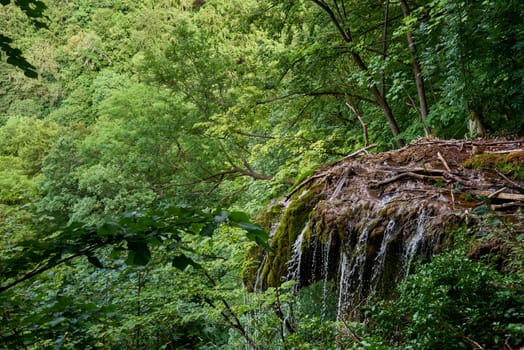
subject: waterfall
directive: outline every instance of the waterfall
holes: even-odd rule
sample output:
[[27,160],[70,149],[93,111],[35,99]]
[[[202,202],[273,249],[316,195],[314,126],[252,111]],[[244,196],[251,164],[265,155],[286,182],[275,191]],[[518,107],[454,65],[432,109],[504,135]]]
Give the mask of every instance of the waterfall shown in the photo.
[[257,270],[257,275],[255,280],[254,289],[255,292],[263,291],[264,289],[264,283],[262,274],[268,255],[265,251],[261,262]]
[[[311,277],[309,282],[314,282],[318,280],[317,277],[317,273],[319,261],[319,258],[321,262],[322,256],[319,257],[319,254],[322,254],[323,250],[323,247],[319,239],[312,234],[311,237],[312,237],[311,241],[312,247],[312,267],[311,265],[312,272]],[[322,275],[319,277],[322,278]]]
[[337,314],[337,320],[341,320],[342,313],[345,313],[349,306],[355,306],[359,303],[362,296],[362,292],[364,283],[364,277],[365,265],[367,258],[367,246],[369,233],[369,229],[367,226],[361,234],[352,255],[352,259],[349,258],[348,253],[350,252],[343,251],[340,266],[339,295]]
[[327,242],[323,245],[322,254],[322,275],[323,279],[322,298],[322,302],[321,317],[323,321],[327,314],[327,294],[328,290],[329,270],[329,259],[331,251],[332,241],[332,234],[329,234]]
[[288,269],[287,280],[293,280],[297,283],[295,288],[298,289],[300,282],[301,267],[302,257],[302,253],[304,237],[304,233],[308,230],[308,225],[307,222],[305,226],[295,241],[292,248],[291,257],[288,263]]
[[[263,291],[264,289],[264,280],[262,274],[265,265],[268,257],[268,252],[265,250],[263,254],[263,257],[261,262],[257,270],[257,272],[254,287],[254,291],[256,292]],[[279,228],[281,223],[281,219],[279,218],[277,222],[271,227],[271,229],[269,233],[269,237],[273,237],[275,235]]]
[[425,228],[426,224],[429,219],[425,209],[421,208],[418,213],[415,233],[409,242],[405,247],[403,254],[402,261],[404,272],[404,278],[410,273],[411,264],[418,250],[421,243],[424,238],[425,232]]
[[342,255],[339,266],[339,276],[340,274],[339,283],[339,295],[337,309],[337,318],[336,316],[337,321],[340,321],[343,308],[343,303],[345,302],[345,298],[348,294],[348,286],[349,284],[347,278],[348,278],[347,273],[349,269],[349,260],[348,256],[346,252],[342,252]]
[[371,280],[371,287],[370,294],[374,294],[378,285],[379,281],[382,276],[383,271],[386,258],[387,247],[393,235],[395,227],[395,222],[392,218],[388,223],[385,231],[383,237],[379,250],[376,257],[374,261]]

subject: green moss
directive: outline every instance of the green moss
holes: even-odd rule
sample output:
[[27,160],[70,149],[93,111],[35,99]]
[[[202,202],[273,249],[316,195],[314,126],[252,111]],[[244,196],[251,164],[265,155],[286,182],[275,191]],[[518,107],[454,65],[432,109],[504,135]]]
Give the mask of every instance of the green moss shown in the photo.
[[281,214],[284,208],[281,202],[272,203],[265,208],[263,212],[257,215],[255,219],[256,223],[263,227],[268,231],[269,231],[274,224],[279,220]]
[[291,256],[291,251],[295,241],[302,231],[310,218],[314,208],[322,196],[321,192],[322,186],[318,185],[310,188],[306,191],[299,194],[294,195],[290,204],[283,214],[278,230],[273,237],[271,245],[275,249],[275,253],[270,253],[263,269],[263,276],[267,282],[268,286],[272,287],[280,285],[281,281],[281,277],[285,275],[287,271],[287,263]]
[[505,154],[498,154],[486,153],[474,155],[463,163],[465,167],[477,169],[496,169],[515,180],[524,181],[524,151],[516,151]]
[[265,249],[258,245],[254,245],[249,249],[248,249],[245,255],[241,273],[243,284],[249,292],[253,292],[255,288],[256,281],[258,269],[262,261],[264,254]]

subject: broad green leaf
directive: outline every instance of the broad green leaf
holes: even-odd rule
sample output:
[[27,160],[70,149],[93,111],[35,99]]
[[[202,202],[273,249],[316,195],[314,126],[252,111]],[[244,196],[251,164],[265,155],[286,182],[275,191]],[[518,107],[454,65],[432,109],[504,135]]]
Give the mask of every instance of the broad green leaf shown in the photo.
[[202,236],[209,237],[211,237],[217,227],[214,223],[210,223],[206,225],[201,229],[199,234]]
[[114,234],[121,229],[121,226],[117,223],[109,221],[110,222],[106,222],[99,227],[97,233],[101,236],[110,236]]
[[128,251],[129,249],[128,257],[126,263],[133,265],[138,265],[142,266],[147,264],[151,257],[151,253],[149,249],[145,240],[141,240],[137,241],[128,241]]
[[197,269],[201,268],[201,266],[193,260],[185,255],[186,254],[180,254],[176,256],[175,256],[172,261],[172,266],[180,270],[184,270],[187,266],[192,266]]
[[90,255],[88,255],[87,258],[89,262],[93,265],[98,268],[103,268],[103,266],[99,259],[97,257]]
[[250,222],[250,220],[247,214],[243,212],[236,211],[234,212],[229,213],[229,218],[231,221],[238,222]]

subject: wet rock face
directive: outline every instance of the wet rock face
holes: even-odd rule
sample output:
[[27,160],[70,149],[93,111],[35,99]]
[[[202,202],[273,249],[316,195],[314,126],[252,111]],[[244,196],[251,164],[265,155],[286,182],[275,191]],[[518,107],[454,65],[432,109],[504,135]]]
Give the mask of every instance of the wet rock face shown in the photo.
[[392,295],[395,285],[409,273],[414,259],[427,259],[444,248],[446,243],[452,240],[451,234],[456,227],[464,224],[469,212],[480,206],[490,205],[492,210],[513,210],[524,203],[524,189],[518,179],[510,178],[515,172],[515,165],[505,174],[499,169],[504,169],[504,164],[489,168],[478,166],[468,168],[468,160],[478,156],[479,148],[486,154],[504,154],[505,159],[514,160],[523,151],[524,139],[513,141],[451,141],[423,140],[399,150],[373,155],[348,157],[300,184],[283,200],[280,220],[273,226],[271,242],[276,252],[266,254],[259,250],[252,260],[251,270],[246,272],[244,280],[249,289],[263,289],[291,279],[296,280],[298,289],[318,281],[335,281],[338,288],[338,317],[358,318],[357,308],[371,296],[386,298]]

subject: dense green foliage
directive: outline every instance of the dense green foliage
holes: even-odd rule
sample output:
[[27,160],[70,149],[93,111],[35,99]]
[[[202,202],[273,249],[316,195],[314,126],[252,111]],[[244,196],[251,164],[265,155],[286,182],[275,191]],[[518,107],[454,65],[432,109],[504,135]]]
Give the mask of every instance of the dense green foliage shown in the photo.
[[[370,311],[371,321],[360,325],[340,324],[310,305],[321,303],[322,286],[314,285],[297,293],[291,285],[248,296],[239,277],[245,252],[255,243],[266,249],[266,234],[247,218],[325,164],[373,142],[386,150],[427,135],[450,138],[474,137],[483,130],[494,135],[516,135],[524,133],[524,2],[516,0],[457,1],[445,0],[395,1],[313,0],[287,1],[235,0],[115,0],[45,1],[1,0],[0,11],[0,348],[206,349],[261,348],[366,348],[410,348],[472,348],[472,340],[494,349],[508,338],[514,345],[522,340],[522,275],[503,276],[488,266],[450,253],[423,267],[400,288],[399,304],[384,304]],[[449,344],[434,344],[434,337],[445,337]],[[406,315],[401,324],[395,322],[397,314]],[[421,328],[430,338],[419,338]],[[464,286],[455,291],[450,284]]]
[[388,344],[390,349],[466,349],[481,344],[484,349],[498,349],[505,340],[517,345],[523,341],[524,308],[524,293],[514,279],[505,278],[494,269],[481,263],[472,261],[466,258],[463,251],[455,251],[436,257],[430,264],[421,267],[417,273],[409,277],[400,287],[400,297],[398,301],[378,304],[371,311],[371,325],[372,333],[379,334],[380,344]]

